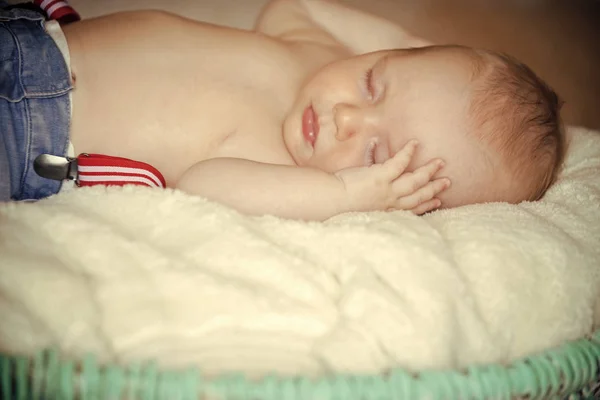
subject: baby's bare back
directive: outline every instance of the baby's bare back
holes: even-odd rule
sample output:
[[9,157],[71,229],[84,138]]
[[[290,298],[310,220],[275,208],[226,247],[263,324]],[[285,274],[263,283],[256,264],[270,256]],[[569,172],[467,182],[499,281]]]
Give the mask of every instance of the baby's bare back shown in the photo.
[[192,164],[213,157],[234,157],[281,164],[291,163],[280,134],[282,120],[295,96],[298,85],[305,74],[291,52],[280,43],[261,35],[203,24],[156,12],[139,12],[113,15],[66,26],[65,33],[70,47],[75,83],[71,137],[76,152],[100,153],[131,158],[151,163],[162,172],[171,187]]

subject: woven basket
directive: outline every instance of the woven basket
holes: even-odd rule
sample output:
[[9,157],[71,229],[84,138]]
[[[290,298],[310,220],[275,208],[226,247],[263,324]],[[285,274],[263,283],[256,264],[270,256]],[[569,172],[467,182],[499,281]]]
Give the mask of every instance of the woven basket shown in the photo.
[[332,375],[318,379],[277,377],[273,375],[253,382],[238,374],[226,375],[205,380],[199,370],[161,371],[151,364],[134,364],[127,367],[98,365],[92,355],[78,361],[61,359],[57,351],[50,350],[39,353],[32,358],[6,355],[0,356],[0,382],[2,399],[167,399],[280,400],[421,399],[508,399],[517,398],[540,399],[556,398],[585,399],[600,398],[600,330],[590,337],[567,343],[557,348],[516,361],[510,365],[490,365],[471,367],[463,371],[430,371],[414,374],[398,369],[379,375]]

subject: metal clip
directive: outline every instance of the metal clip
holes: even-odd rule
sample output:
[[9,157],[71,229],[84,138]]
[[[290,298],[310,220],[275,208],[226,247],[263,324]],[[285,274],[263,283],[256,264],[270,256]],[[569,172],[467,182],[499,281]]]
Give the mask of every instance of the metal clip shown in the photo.
[[57,180],[73,180],[78,185],[78,164],[76,158],[62,157],[46,154],[40,154],[34,161],[34,171],[40,176],[48,179]]

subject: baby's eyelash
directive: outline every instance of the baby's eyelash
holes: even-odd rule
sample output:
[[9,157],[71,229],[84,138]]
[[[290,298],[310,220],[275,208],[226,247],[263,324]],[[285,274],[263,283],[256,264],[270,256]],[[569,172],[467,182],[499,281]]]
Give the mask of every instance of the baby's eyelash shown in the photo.
[[373,69],[371,68],[365,72],[363,77],[364,83],[365,89],[366,87],[367,93],[371,96],[373,96],[373,88],[372,81]]
[[365,154],[365,164],[368,168],[369,167],[375,164],[375,155],[376,143],[375,141],[371,141],[368,145]]

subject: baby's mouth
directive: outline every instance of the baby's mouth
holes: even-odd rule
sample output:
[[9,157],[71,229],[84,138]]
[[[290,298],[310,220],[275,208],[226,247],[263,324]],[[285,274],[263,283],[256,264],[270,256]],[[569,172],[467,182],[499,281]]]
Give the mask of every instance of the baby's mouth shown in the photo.
[[320,127],[319,128],[318,116],[311,105],[304,110],[302,117],[302,132],[305,139],[313,148],[317,138]]

